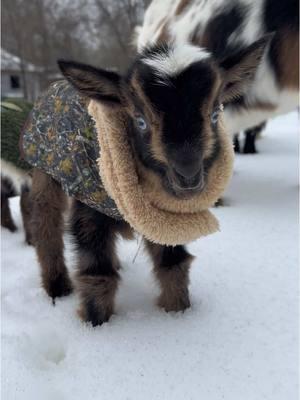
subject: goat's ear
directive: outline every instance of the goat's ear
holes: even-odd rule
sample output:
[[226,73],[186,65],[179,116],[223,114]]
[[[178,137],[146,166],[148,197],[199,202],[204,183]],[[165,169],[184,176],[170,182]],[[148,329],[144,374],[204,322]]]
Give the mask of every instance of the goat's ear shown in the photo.
[[120,104],[120,85],[121,77],[117,73],[96,68],[88,65],[75,62],[72,61],[58,60],[58,64],[61,71],[65,78],[80,92],[87,97],[103,102],[108,102],[114,104]]
[[224,84],[221,96],[221,101],[226,103],[242,95],[247,89],[247,88],[254,78],[255,74],[264,54],[266,47],[269,43],[274,35],[273,33],[266,35],[246,48],[239,50],[229,55],[218,61],[218,63],[223,73]]

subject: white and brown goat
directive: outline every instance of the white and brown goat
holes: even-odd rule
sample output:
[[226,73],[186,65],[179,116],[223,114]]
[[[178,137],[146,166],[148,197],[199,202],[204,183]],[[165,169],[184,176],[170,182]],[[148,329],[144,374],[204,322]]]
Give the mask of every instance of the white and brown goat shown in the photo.
[[[242,96],[233,96],[226,100],[224,116],[228,132],[233,135],[237,133],[259,125],[271,118],[295,110],[299,103],[299,0],[237,0],[233,1],[223,0],[167,0],[163,1],[153,0],[146,12],[143,27],[139,28],[138,45],[140,51],[145,47],[167,43],[174,43],[179,46],[186,44],[194,45],[207,52],[208,56],[220,60],[234,54],[239,54],[251,44],[264,35],[273,32],[274,35],[255,74],[254,80]],[[246,152],[255,152],[254,144],[256,135],[250,134],[247,140]],[[231,64],[223,63],[224,69]],[[247,80],[246,73],[244,77]]]

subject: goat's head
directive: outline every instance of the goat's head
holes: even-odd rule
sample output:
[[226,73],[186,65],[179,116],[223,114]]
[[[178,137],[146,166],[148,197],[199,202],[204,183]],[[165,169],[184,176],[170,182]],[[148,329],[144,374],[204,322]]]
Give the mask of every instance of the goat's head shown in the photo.
[[236,52],[221,60],[214,58],[204,50],[190,45],[174,46],[156,46],[144,50],[137,58],[125,76],[78,63],[60,60],[59,65],[64,76],[83,94],[107,106],[123,110],[127,116],[128,135],[136,158],[143,171],[152,175],[168,192],[179,198],[186,198],[200,192],[205,188],[206,180],[209,170],[218,156],[220,145],[219,137],[223,128],[220,113],[223,104],[240,95],[251,82],[270,37],[265,37],[244,49]]

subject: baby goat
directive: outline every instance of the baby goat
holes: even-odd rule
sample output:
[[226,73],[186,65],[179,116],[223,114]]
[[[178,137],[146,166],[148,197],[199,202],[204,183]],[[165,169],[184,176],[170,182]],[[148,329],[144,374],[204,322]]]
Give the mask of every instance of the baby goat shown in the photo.
[[[244,48],[219,58],[200,48],[190,45],[159,45],[146,48],[138,56],[125,76],[73,62],[60,61],[59,66],[67,79],[85,99],[99,102],[112,110],[122,110],[126,116],[125,127],[136,162],[143,169],[143,173],[151,175],[152,182],[175,199],[191,198],[205,189],[207,176],[219,155],[221,146],[220,135],[222,124],[222,104],[242,94],[252,80],[270,38],[266,36]],[[78,270],[76,281],[81,299],[81,317],[95,326],[107,321],[114,311],[114,300],[119,281],[119,266],[115,246],[117,233],[130,238],[131,227],[123,220],[100,212],[75,199],[70,222],[78,253]],[[32,191],[34,240],[42,272],[43,285],[50,297],[67,295],[73,288],[64,262],[62,233],[63,229],[62,213],[66,204],[66,198],[59,183],[46,173],[36,169],[33,175]],[[168,246],[152,243],[145,239],[145,243],[153,261],[155,274],[161,289],[158,305],[167,311],[182,311],[190,306],[188,287],[189,268],[193,257],[189,254],[184,245]],[[75,121],[69,119],[70,102],[57,99],[54,106],[62,109],[66,120],[58,123],[51,122],[51,110],[41,111],[46,118],[38,124],[37,129],[44,129],[50,139]],[[72,167],[65,161],[61,166],[65,171]],[[56,155],[48,153],[49,160]],[[80,114],[76,118],[82,122]],[[74,160],[77,155],[74,151]]]

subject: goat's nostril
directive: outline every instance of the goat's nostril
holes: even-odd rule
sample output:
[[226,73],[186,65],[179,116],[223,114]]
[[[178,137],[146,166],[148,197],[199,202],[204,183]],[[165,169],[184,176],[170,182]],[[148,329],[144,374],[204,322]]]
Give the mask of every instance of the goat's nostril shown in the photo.
[[174,177],[176,181],[176,185],[183,189],[191,189],[198,188],[202,183],[203,179],[202,175],[201,170],[199,170],[194,174],[191,176],[184,176],[180,173],[174,169]]
[[198,168],[174,168],[173,170],[175,174],[178,178],[188,180],[192,180],[195,178],[199,177],[201,172],[201,170],[198,166]]

